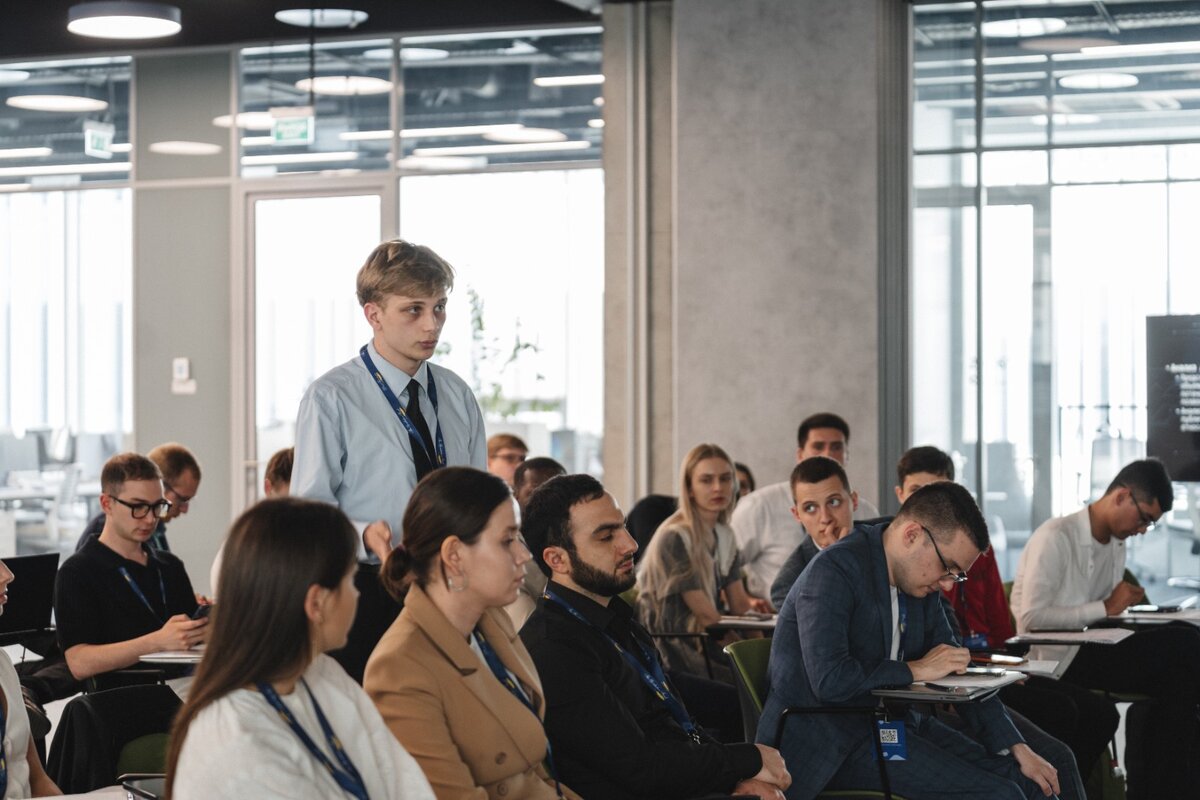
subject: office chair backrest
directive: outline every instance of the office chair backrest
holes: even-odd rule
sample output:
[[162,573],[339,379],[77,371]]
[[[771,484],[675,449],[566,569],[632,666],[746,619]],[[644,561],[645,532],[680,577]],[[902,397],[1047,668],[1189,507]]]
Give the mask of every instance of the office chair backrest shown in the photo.
[[[182,703],[171,687],[163,685],[140,685],[81,695],[67,703],[52,742],[47,763],[47,772],[65,793],[83,793],[114,784],[118,775],[118,762],[127,744],[151,735],[168,733],[174,717]],[[146,759],[139,759],[139,766],[146,766]]]
[[754,741],[769,686],[767,672],[771,643],[769,638],[739,640],[728,645],[724,649],[732,664],[736,682],[746,741]]

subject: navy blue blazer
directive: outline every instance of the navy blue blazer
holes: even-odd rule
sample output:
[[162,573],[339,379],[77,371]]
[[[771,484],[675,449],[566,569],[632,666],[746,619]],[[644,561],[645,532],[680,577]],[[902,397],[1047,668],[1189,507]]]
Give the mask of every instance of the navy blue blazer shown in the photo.
[[[820,553],[807,566],[789,592],[780,613],[770,652],[769,690],[756,739],[782,750],[795,783],[788,797],[814,797],[827,784],[850,753],[866,739],[868,726],[856,715],[790,715],[780,743],[774,740],[781,711],[787,706],[875,706],[871,689],[911,684],[912,674],[906,663],[890,660],[892,637],[891,601],[882,536],[885,525],[858,525],[850,535]],[[959,645],[940,604],[940,591],[923,598],[905,596],[907,619],[903,648],[907,660],[919,659],[937,644]],[[994,697],[981,702],[960,704],[959,711],[976,736],[990,752],[997,753],[1023,740],[1000,701]]]

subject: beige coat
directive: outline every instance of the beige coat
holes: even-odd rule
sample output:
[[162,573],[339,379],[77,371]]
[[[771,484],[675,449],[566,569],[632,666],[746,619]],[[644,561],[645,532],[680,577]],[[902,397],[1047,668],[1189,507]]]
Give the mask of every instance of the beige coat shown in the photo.
[[[414,585],[407,594],[404,610],[381,639],[368,661],[363,685],[394,735],[422,767],[439,800],[553,800],[556,796],[554,785],[542,764],[548,745],[541,722],[497,679],[420,587]],[[479,629],[507,668],[514,674],[542,717],[545,707],[541,684],[532,661],[503,609],[488,609],[479,623]],[[566,797],[576,797],[564,787]]]

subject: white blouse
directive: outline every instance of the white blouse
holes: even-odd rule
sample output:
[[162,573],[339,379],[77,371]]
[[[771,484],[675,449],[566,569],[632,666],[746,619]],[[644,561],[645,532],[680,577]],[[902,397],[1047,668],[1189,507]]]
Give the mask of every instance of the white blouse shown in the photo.
[[7,654],[0,651],[0,687],[3,691],[8,711],[6,715],[3,745],[8,773],[8,783],[4,798],[29,798],[31,794],[30,778],[27,757],[31,734],[29,722],[17,674]]
[[[196,800],[216,798],[255,798],[259,800],[284,800],[350,798],[259,692],[240,688],[204,708],[190,724],[177,765],[172,796],[179,800]],[[305,670],[304,679],[350,759],[362,777],[371,800],[435,800],[434,793],[416,761],[399,744],[364,691],[329,656],[321,655]],[[281,699],[316,744],[323,750],[331,763],[338,763],[327,743],[308,694],[298,682],[295,690]]]

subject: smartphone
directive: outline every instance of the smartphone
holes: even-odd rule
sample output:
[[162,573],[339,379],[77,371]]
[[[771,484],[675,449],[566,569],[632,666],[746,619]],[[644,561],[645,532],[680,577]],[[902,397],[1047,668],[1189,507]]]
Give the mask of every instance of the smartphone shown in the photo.
[[127,800],[157,800],[165,795],[165,778],[161,776],[131,776],[122,781],[121,787],[125,789]]
[[996,653],[991,654],[973,654],[972,661],[979,664],[1010,665],[1019,665],[1025,663],[1026,659],[1022,657]]
[[1002,676],[1006,674],[1006,670],[1000,667],[970,666],[966,668],[966,674],[971,675],[998,676]]
[[204,604],[198,606],[196,610],[191,615],[191,619],[195,620],[207,618],[213,608],[213,604]]
[[1131,613],[1174,613],[1182,610],[1182,607],[1177,605],[1168,605],[1170,606],[1147,604],[1131,605],[1126,610]]

